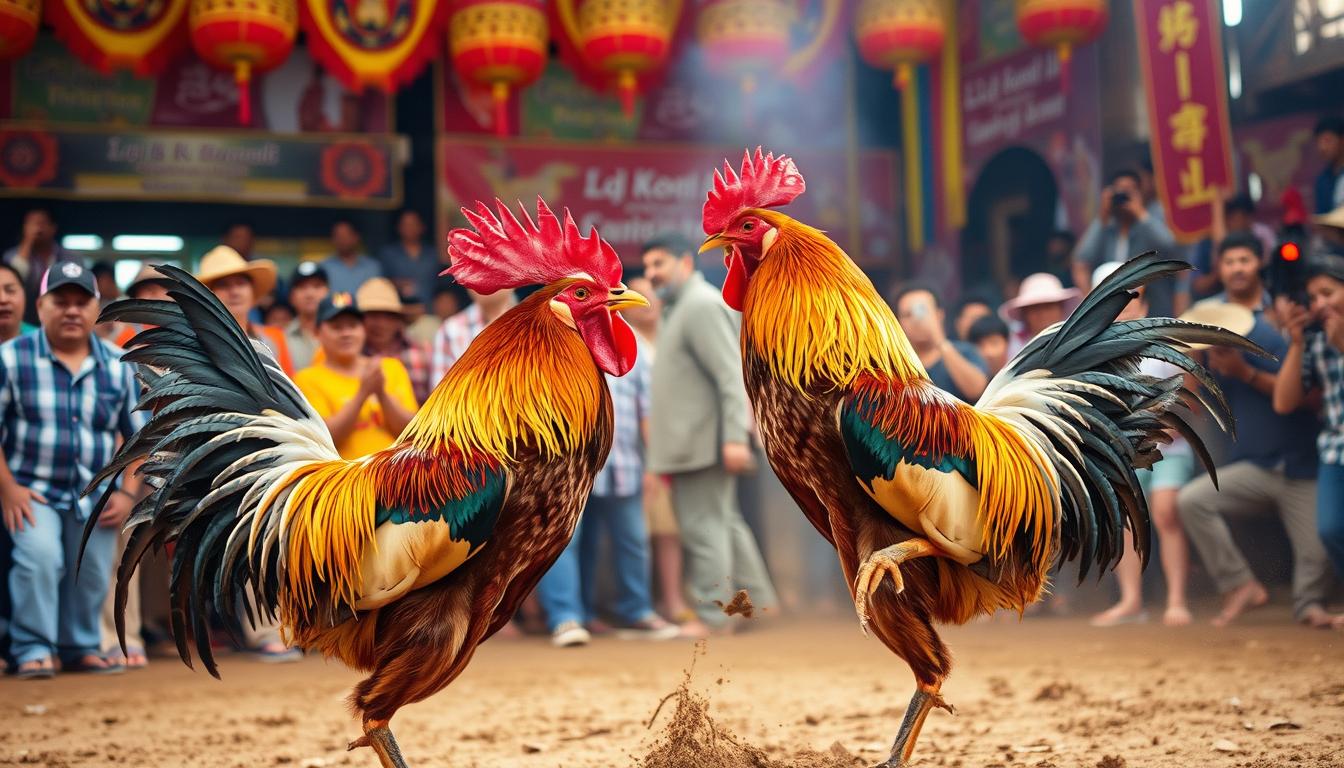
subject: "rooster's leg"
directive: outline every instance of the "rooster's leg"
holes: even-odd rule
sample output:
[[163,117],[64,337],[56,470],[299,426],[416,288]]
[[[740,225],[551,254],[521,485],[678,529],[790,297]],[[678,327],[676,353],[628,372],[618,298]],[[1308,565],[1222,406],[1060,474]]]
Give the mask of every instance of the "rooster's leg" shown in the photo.
[[860,566],[855,581],[854,594],[855,606],[862,630],[867,635],[869,619],[868,601],[880,586],[886,574],[890,573],[897,595],[905,589],[900,571],[900,564],[912,559],[940,554],[938,548],[926,539],[920,538],[911,538],[870,554]]
[[398,745],[391,731],[387,720],[364,720],[364,727],[365,735],[348,744],[348,751],[361,747],[371,747],[379,758],[382,768],[408,768],[402,756]]
[[889,759],[875,768],[903,768],[908,765],[921,729],[930,711],[935,707],[941,708],[953,713],[953,708],[943,700],[937,687],[920,684],[907,707],[890,755]]

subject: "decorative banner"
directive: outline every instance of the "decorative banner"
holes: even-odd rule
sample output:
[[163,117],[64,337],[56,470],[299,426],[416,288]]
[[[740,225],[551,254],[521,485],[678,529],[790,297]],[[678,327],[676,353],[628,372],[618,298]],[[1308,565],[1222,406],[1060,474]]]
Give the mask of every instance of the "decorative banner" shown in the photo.
[[54,131],[38,125],[0,123],[0,195],[113,199],[236,202],[244,196],[249,204],[320,204],[328,206],[394,207],[401,202],[400,137],[393,135],[366,136],[340,135],[318,139],[240,132],[225,135],[193,132],[79,130],[70,127]]
[[184,49],[188,41],[186,25],[188,3],[183,0],[121,0],[114,2],[103,0],[48,0],[46,7],[48,18],[58,37],[86,64],[104,73],[120,69],[130,69],[139,77],[151,76],[160,72]]
[[1216,0],[1135,0],[1136,20],[1147,96],[1153,161],[1158,188],[1170,228],[1180,241],[1193,241],[1205,236],[1212,222],[1212,205],[1221,203],[1220,188],[1235,185],[1231,164],[1230,122],[1227,109],[1221,37],[1222,18]]
[[1320,169],[1320,162],[1314,147],[1313,128],[1320,115],[1313,112],[1304,112],[1251,123],[1239,124],[1233,128],[1234,142],[1238,155],[1237,167],[1242,181],[1251,174],[1257,175],[1261,183],[1261,194],[1257,206],[1258,219],[1277,225],[1282,212],[1281,201],[1285,190],[1296,188],[1310,209],[1314,207],[1313,192],[1314,181]]
[[[555,207],[568,206],[583,229],[595,225],[628,264],[639,259],[642,244],[661,232],[677,231],[698,242],[702,239],[701,210],[713,170],[727,158],[740,161],[742,147],[693,146],[673,147],[622,147],[605,144],[548,142],[543,144],[512,142],[508,144],[457,138],[442,138],[439,147],[440,188],[438,196],[440,232],[463,224],[460,207],[497,198],[531,207],[539,194]],[[897,267],[898,236],[897,158],[894,153],[875,150],[860,153],[858,179],[851,179],[844,150],[790,150],[807,179],[808,190],[785,211],[829,233],[858,263],[878,268]]]
[[[186,52],[156,78],[137,78],[124,70],[105,76],[81,63],[52,36],[41,36],[30,53],[11,65],[0,66],[0,84],[9,85],[13,91],[0,90],[0,118],[66,124],[208,128],[236,128],[239,91],[231,73],[217,71],[191,52]],[[250,85],[256,110],[251,128],[271,133],[375,133],[391,131],[390,98],[377,90],[354,95],[317,67],[301,46],[279,68],[254,79]]]
[[360,92],[369,86],[389,93],[415,78],[425,65],[437,55],[450,2],[431,0],[301,0],[301,22],[312,56],[351,91]]

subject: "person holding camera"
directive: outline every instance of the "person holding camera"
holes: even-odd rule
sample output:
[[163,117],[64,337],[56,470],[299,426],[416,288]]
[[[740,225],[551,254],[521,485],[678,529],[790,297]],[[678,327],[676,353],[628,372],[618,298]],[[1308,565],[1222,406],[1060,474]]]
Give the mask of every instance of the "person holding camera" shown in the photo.
[[[1139,174],[1126,168],[1113,174],[1107,186],[1102,189],[1098,217],[1090,223],[1081,240],[1073,266],[1074,284],[1084,293],[1091,289],[1091,276],[1098,266],[1113,261],[1124,262],[1147,251],[1157,251],[1167,256],[1180,257],[1174,237],[1159,214],[1150,211],[1141,194]],[[1171,278],[1149,284],[1148,291],[1150,311],[1154,317],[1173,316],[1183,310],[1188,298],[1188,289],[1179,286]]]
[[[1300,407],[1313,389],[1321,389],[1324,423],[1317,439],[1319,462],[1317,496],[1317,529],[1338,575],[1344,573],[1344,255],[1318,254],[1309,260],[1306,281],[1307,307],[1286,295],[1276,297],[1276,309],[1290,341],[1273,390],[1273,409],[1279,413],[1288,413]],[[1335,617],[1336,628],[1344,628],[1344,617]]]
[[920,359],[930,378],[937,386],[964,401],[972,403],[978,400],[988,384],[985,364],[974,347],[965,341],[948,339],[945,330],[945,314],[932,288],[922,285],[908,285],[898,292],[892,304],[901,326]]

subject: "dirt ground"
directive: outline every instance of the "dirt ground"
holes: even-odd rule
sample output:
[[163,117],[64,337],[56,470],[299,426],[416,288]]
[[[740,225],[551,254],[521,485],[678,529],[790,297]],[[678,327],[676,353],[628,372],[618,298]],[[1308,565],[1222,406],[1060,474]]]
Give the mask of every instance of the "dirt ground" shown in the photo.
[[[1249,625],[1221,631],[1201,626],[1175,630],[1149,625],[1096,631],[1079,620],[1043,619],[981,623],[945,631],[958,663],[944,691],[958,713],[933,712],[921,738],[916,766],[1075,768],[1234,766],[1344,766],[1344,634],[1294,628],[1265,610]],[[759,748],[753,764],[794,768],[871,765],[884,757],[912,687],[909,672],[874,640],[862,638],[854,621],[791,621],[709,641],[700,657],[691,642],[637,643],[601,638],[588,648],[557,650],[536,638],[489,641],[463,677],[447,691],[403,710],[392,723],[413,768],[559,768],[643,766],[675,714],[676,700],[667,703],[651,730],[645,726],[663,696],[676,690],[694,657],[692,688],[708,699],[715,735]],[[0,765],[154,767],[377,766],[371,751],[345,752],[344,744],[358,732],[342,701],[357,675],[317,659],[277,666],[226,657],[222,684],[171,659],[155,659],[149,669],[117,677],[64,676],[48,682],[0,681]],[[716,767],[722,760],[686,758],[684,766]]]

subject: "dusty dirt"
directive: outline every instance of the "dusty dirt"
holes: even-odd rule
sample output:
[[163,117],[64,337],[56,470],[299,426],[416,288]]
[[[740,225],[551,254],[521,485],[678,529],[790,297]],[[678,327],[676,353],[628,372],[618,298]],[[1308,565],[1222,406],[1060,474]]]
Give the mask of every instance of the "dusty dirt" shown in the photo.
[[[587,648],[556,650],[540,639],[491,641],[454,687],[401,712],[392,723],[411,766],[421,768],[837,768],[872,765],[884,758],[912,688],[908,670],[850,621],[807,623],[795,620],[709,641],[700,657],[690,642],[644,643],[599,639]],[[1093,630],[1080,621],[1051,619],[982,623],[945,631],[958,663],[943,692],[958,714],[934,711],[922,733],[915,766],[961,768],[1256,768],[1344,766],[1344,636],[1277,623],[1265,611],[1261,623],[1219,631],[1204,626],[1175,630],[1149,625]],[[274,667],[239,658],[224,659],[222,684],[173,660],[155,658],[149,669],[116,677],[63,676],[49,682],[0,681],[0,765],[201,767],[377,768],[371,751],[344,752],[345,743],[359,733],[343,702],[357,675],[317,659]],[[648,727],[659,701],[674,694]],[[678,692],[694,660],[690,682]]]
[[753,618],[755,609],[747,590],[739,590],[726,606],[722,601],[714,600],[714,604],[720,608],[724,614],[730,616],[741,615],[748,619]]

